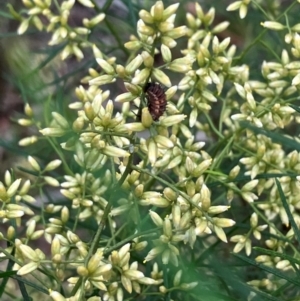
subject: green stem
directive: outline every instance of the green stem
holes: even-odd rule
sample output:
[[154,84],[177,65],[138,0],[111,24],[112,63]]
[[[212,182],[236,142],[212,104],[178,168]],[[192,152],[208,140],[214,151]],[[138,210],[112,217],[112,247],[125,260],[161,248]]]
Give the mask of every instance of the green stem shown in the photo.
[[102,11],[105,12],[109,9],[113,1],[114,0],[110,0],[106,1],[106,2],[102,8]]
[[[263,36],[267,31],[267,29],[266,28],[261,31],[261,32],[254,40],[243,52],[240,56],[235,59],[236,62],[242,61],[245,56],[250,50]],[[281,14],[275,19],[275,21],[279,20],[282,16],[286,15],[296,4],[297,6],[297,1],[293,1],[293,3]]]
[[149,234],[155,233],[161,228],[153,228],[155,229],[148,230],[143,232],[137,233],[134,234],[129,236],[125,239],[121,241],[115,245],[109,248],[106,248],[104,251],[104,255],[110,254],[113,251],[136,238],[144,236],[149,236]]
[[[87,256],[86,255],[85,261],[85,265],[86,267],[90,259],[96,252],[99,245],[100,240],[102,233],[103,230],[106,224],[106,221],[111,210],[112,206],[112,202],[117,192],[117,191],[122,185],[131,171],[132,170],[131,168],[132,164],[133,154],[131,154],[128,160],[128,163],[126,168],[122,176],[118,182],[116,183],[112,189],[108,202],[104,210],[104,212],[98,228],[94,237]],[[84,277],[80,277],[73,289],[70,296],[74,296],[79,288],[84,282]]]

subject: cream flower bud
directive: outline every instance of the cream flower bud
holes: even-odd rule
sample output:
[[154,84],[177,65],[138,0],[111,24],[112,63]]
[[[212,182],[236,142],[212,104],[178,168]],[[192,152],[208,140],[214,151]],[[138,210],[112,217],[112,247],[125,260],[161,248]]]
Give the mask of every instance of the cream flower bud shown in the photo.
[[77,266],[77,271],[78,275],[82,276],[83,277],[84,277],[88,276],[89,272],[88,269],[83,266],[79,266],[78,268]]
[[18,124],[22,126],[29,126],[33,124],[33,121],[29,119],[20,118],[22,119],[18,119]]
[[165,117],[160,119],[160,125],[167,127],[174,125],[179,123],[186,118],[186,115],[182,114],[177,114],[179,115],[169,116]]
[[238,10],[240,7],[242,3],[242,1],[236,1],[232,3],[226,8],[227,11],[231,11]]
[[100,66],[105,72],[106,73],[110,75],[116,74],[115,73],[115,71],[113,67],[105,60],[101,58],[96,58],[96,59],[97,62]]
[[155,163],[157,159],[158,151],[157,146],[154,140],[152,139],[150,139],[148,147],[148,156],[149,160],[152,165],[155,164]]
[[117,65],[116,67],[116,71],[118,75],[122,78],[124,78],[126,76],[126,72],[124,67],[121,65]]
[[54,187],[59,187],[60,185],[60,183],[55,178],[48,176],[44,176],[44,179],[47,184]]
[[26,32],[29,26],[29,24],[30,18],[26,19],[24,19],[21,23],[17,31],[18,34],[21,35]]
[[166,46],[167,45],[162,44],[161,47],[161,52],[163,59],[165,63],[169,63],[172,59],[172,54],[170,50],[171,49]]
[[86,18],[84,18],[82,22],[83,22],[84,26],[88,27],[89,28],[96,26],[98,24],[104,20],[105,16],[105,14],[103,13],[101,13],[91,19],[90,20]]
[[214,230],[219,239],[226,243],[227,243],[227,239],[226,235],[224,231],[221,227],[215,226],[214,225]]
[[183,214],[183,215],[180,220],[179,228],[182,229],[184,229],[189,226],[192,216],[192,214],[190,210],[189,210],[187,211]]
[[142,109],[142,113],[141,120],[142,124],[145,128],[149,128],[152,124],[153,123],[153,119],[150,113],[148,108],[146,107]]
[[144,22],[141,19],[137,22],[137,26],[138,32],[146,36],[153,36],[155,32],[155,31],[152,27],[148,26],[146,26]]
[[231,207],[229,206],[225,206],[219,205],[217,206],[210,206],[207,212],[210,214],[214,214],[213,215],[222,213],[226,211]]
[[143,184],[139,184],[135,189],[134,191],[134,195],[139,198],[141,197],[144,191],[144,186]]
[[141,55],[142,56],[145,67],[150,68],[152,68],[154,62],[154,58],[146,51],[143,51]]
[[193,176],[198,177],[202,174],[208,169],[212,162],[212,159],[207,159],[202,162],[195,168],[193,172]]
[[213,221],[216,226],[223,228],[230,227],[234,225],[235,223],[236,222],[230,219],[224,218],[213,218]]
[[177,92],[178,86],[173,86],[168,89],[167,90],[165,93],[166,97],[166,100],[168,100],[172,98],[175,94]]
[[150,73],[150,69],[149,68],[145,68],[143,69],[136,75],[135,76],[132,80],[132,84],[133,84],[137,85],[142,83],[146,81],[145,80],[149,77]]
[[140,87],[137,85],[132,84],[127,82],[124,83],[126,90],[127,88],[128,92],[131,92],[133,96],[134,95],[138,96],[140,95],[142,90],[141,87]]
[[69,127],[67,120],[60,114],[56,112],[52,112],[52,116],[59,126],[63,128],[64,129],[68,129]]
[[163,230],[164,236],[165,234],[168,238],[172,237],[172,227],[170,219],[166,217],[163,222]]
[[34,170],[38,172],[41,170],[41,169],[38,163],[32,156],[28,156],[28,159],[29,163]]
[[83,117],[78,117],[74,122],[73,121],[72,128],[75,132],[79,132],[83,129],[85,122]]
[[256,213],[253,213],[251,216],[250,220],[250,224],[252,228],[255,228],[257,226],[258,222],[258,217]]
[[31,262],[25,265],[21,268],[18,270],[17,275],[23,276],[22,275],[28,274],[33,271],[37,269],[39,267],[39,263],[37,262]]
[[238,174],[239,174],[240,170],[240,166],[238,165],[237,165],[233,168],[232,168],[229,174],[228,178],[231,180],[235,179]]
[[107,146],[101,150],[103,153],[109,156],[116,157],[128,157],[131,155],[126,151],[121,149],[114,146]]
[[168,76],[162,71],[159,69],[155,68],[152,70],[152,74],[155,79],[162,84],[167,87],[170,87],[171,86],[171,82]]
[[20,140],[18,144],[21,146],[26,146],[31,145],[37,142],[38,141],[38,137],[36,136],[30,136],[32,137],[27,137]]
[[27,245],[21,244],[19,247],[19,248],[22,252],[25,257],[33,261],[39,261],[39,257],[38,256],[34,250],[28,246]]
[[187,27],[185,26],[179,26],[181,27],[177,27],[167,32],[166,35],[167,36],[175,40],[176,39],[177,39],[186,35],[187,33]]
[[131,94],[133,93],[129,92],[124,92],[126,93],[123,93],[117,96],[115,99],[116,102],[120,102],[122,103],[131,101],[137,97]]
[[126,43],[125,42],[124,47],[130,50],[137,50],[141,48],[142,46],[141,42],[139,41],[130,41]]
[[292,85],[295,86],[300,84],[300,73],[298,74],[294,77],[292,81]]
[[177,166],[181,163],[183,158],[182,155],[180,155],[176,156],[174,159],[173,158],[170,162],[167,167],[167,169],[171,169],[176,167]]
[[91,103],[90,102],[86,102],[84,105],[84,111],[87,118],[91,121],[93,121],[96,116],[96,114]]
[[84,57],[82,50],[75,44],[73,44],[72,47],[72,51],[73,53],[76,57],[78,61],[82,60]]
[[161,22],[160,24],[159,22],[158,29],[161,33],[166,33],[168,32],[174,28],[174,24],[170,22]]
[[174,143],[171,140],[164,136],[159,135],[155,135],[157,136],[154,136],[154,141],[162,146],[166,148],[172,148],[174,147]]
[[45,128],[39,131],[42,135],[47,136],[56,137],[60,137],[62,136],[67,132],[61,128]]
[[163,44],[170,48],[174,48],[177,44],[176,42],[173,38],[166,36],[162,36],[161,40],[162,44]]
[[247,183],[243,186],[241,190],[244,192],[253,190],[257,185],[259,181],[260,180],[255,179],[257,180],[253,180]]
[[175,201],[177,199],[177,195],[176,192],[171,189],[172,188],[166,187],[163,192],[164,197],[165,197],[171,201]]
[[128,253],[131,245],[129,244],[131,243],[128,243],[126,244],[120,248],[120,251],[119,249],[118,253],[121,261]]
[[89,85],[103,85],[115,82],[116,79],[115,78],[113,75],[102,75],[100,76],[95,78],[89,81]]
[[22,196],[27,194],[29,190],[31,185],[30,180],[26,180],[22,186],[19,192],[20,193],[18,194]]
[[154,222],[156,226],[161,227],[163,226],[163,219],[155,212],[151,210],[149,210],[149,214],[153,222]]
[[152,15],[154,20],[157,21],[161,21],[163,17],[164,7],[163,1],[157,1],[153,7],[152,7],[151,11],[151,15]]
[[261,25],[266,28],[278,31],[281,30],[285,29],[287,27],[282,24],[278,22],[272,21],[265,21],[267,22],[262,22]]
[[144,274],[141,272],[137,270],[133,270],[129,269],[125,271],[124,270],[123,275],[126,277],[131,280],[137,280],[141,278],[144,278]]
[[0,198],[4,203],[8,198],[6,188],[4,186],[2,182],[0,182]]
[[125,131],[128,132],[136,132],[145,130],[145,128],[142,123],[138,122],[132,122],[134,123],[129,123],[123,124],[119,126],[116,129],[121,132]]
[[168,65],[167,69],[171,70],[175,72],[181,73],[185,73],[191,70],[191,66],[189,64],[177,63],[173,61],[173,62]]
[[211,32],[214,34],[219,33],[225,30],[226,30],[230,23],[228,21],[224,21],[220,23],[213,28]]
[[26,115],[27,116],[31,118],[33,117],[33,111],[29,104],[27,103],[26,102],[24,109],[24,111]]
[[169,6],[165,9],[164,8],[163,15],[163,20],[166,20],[167,19],[174,14],[177,10],[180,4],[181,3],[176,3],[174,4],[173,4]]
[[143,9],[141,11],[140,9],[139,16],[145,23],[152,24],[154,21],[154,19],[150,13]]

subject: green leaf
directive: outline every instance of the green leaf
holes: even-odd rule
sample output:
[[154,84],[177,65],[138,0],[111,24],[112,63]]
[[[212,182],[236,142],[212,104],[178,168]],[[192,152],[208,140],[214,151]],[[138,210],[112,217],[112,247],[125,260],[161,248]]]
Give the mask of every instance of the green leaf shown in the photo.
[[300,233],[298,229],[297,225],[290,210],[289,205],[287,201],[283,191],[280,183],[277,178],[275,179],[279,194],[280,197],[283,204],[283,206],[288,216],[289,222],[291,225],[294,231],[295,236],[298,241],[299,244],[300,242]]
[[7,271],[3,272],[0,272],[0,278],[1,278],[12,277],[10,276],[16,275],[17,271]]
[[288,105],[295,110],[299,113],[300,113],[300,107],[292,104]]
[[297,273],[299,277],[300,275],[299,270],[297,266],[298,265],[300,265],[300,259],[298,259],[294,257],[283,253],[277,252],[273,250],[270,250],[258,247],[254,247],[253,249],[263,254],[269,255],[273,257],[278,257],[289,261]]
[[300,265],[300,259],[298,259],[292,256],[282,253],[271,250],[266,249],[258,247],[254,247],[253,249],[260,253],[272,256],[273,257],[281,257],[279,258],[285,259],[296,264]]
[[260,263],[258,263],[255,261],[239,254],[237,254],[233,253],[234,256],[249,264],[257,267],[264,271],[272,274],[293,284],[299,287],[300,287],[300,281],[296,279],[292,278],[288,276],[282,272],[280,270],[269,267]]
[[251,124],[247,122],[240,122],[241,127],[244,128],[251,130],[254,133],[258,135],[263,135],[270,138],[275,143],[281,144],[283,146],[287,149],[295,150],[300,151],[300,145],[297,141],[290,138],[289,138],[281,133],[275,132],[268,130],[256,127]]

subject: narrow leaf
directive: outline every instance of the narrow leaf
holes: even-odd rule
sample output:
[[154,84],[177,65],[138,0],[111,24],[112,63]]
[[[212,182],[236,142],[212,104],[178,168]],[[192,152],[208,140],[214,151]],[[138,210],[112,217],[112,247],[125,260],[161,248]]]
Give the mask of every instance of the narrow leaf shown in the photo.
[[288,216],[289,222],[294,231],[296,239],[297,239],[298,243],[300,243],[300,233],[299,231],[296,223],[291,212],[285,196],[280,183],[277,178],[275,179],[279,194],[280,197],[283,204],[283,206]]

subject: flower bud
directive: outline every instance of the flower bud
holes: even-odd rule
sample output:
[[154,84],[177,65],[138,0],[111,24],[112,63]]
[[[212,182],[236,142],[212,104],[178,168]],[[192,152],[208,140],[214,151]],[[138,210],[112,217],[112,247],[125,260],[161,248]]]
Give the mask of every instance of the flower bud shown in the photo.
[[96,116],[95,112],[94,111],[91,103],[90,102],[86,102],[84,105],[84,111],[87,118],[91,121],[93,121]]
[[59,126],[64,129],[68,129],[69,125],[66,119],[60,114],[56,112],[52,112],[52,116]]
[[139,41],[130,41],[124,44],[125,48],[129,49],[130,50],[135,50],[135,51],[141,48],[142,46],[141,42]]
[[134,195],[138,198],[140,198],[142,195],[144,191],[144,186],[143,184],[139,184],[135,189],[134,191]]
[[171,62],[172,58],[172,54],[170,50],[171,49],[166,46],[167,45],[162,44],[161,47],[161,52],[164,62],[167,63]]
[[22,119],[18,119],[18,124],[22,126],[29,126],[33,124],[33,121],[31,119],[27,119],[21,118]]
[[55,137],[60,137],[62,136],[67,132],[61,128],[45,128],[39,131],[42,135],[46,136]]
[[151,11],[152,13],[153,19],[156,21],[161,21],[163,17],[164,7],[163,1],[157,1],[153,7],[153,11]]
[[141,11],[140,9],[139,16],[145,23],[152,24],[154,21],[154,19],[150,13],[143,9]]
[[142,83],[146,81],[145,80],[149,77],[150,73],[150,69],[146,68],[145,68],[140,71],[140,72],[136,74],[132,80],[132,84],[133,84],[137,85]]
[[79,266],[77,269],[78,276],[79,275],[83,277],[84,277],[88,276],[89,272],[88,272],[87,268],[86,268],[83,266]]
[[105,73],[112,75],[115,74],[115,71],[113,67],[105,60],[101,58],[96,58],[97,63],[99,64],[101,68],[105,71]]
[[33,144],[37,142],[38,141],[38,137],[36,136],[30,136],[32,137],[27,137],[20,140],[18,144],[21,146],[28,146]]
[[163,221],[161,217],[155,212],[151,210],[149,210],[149,214],[152,220],[155,224],[156,226],[161,227],[163,226]]
[[262,22],[261,25],[266,28],[278,31],[281,30],[285,29],[287,27],[282,24],[278,22],[272,21],[265,21],[267,22]]
[[142,113],[141,120],[142,124],[145,128],[149,128],[152,124],[153,123],[153,119],[149,111],[148,107],[146,107],[142,109]]
[[168,76],[162,71],[159,69],[155,68],[152,70],[152,74],[155,79],[162,84],[167,87],[170,87],[171,86],[171,82]]
[[142,56],[145,67],[149,68],[153,68],[152,67],[154,63],[154,59],[147,51],[143,51],[141,55]]
[[127,74],[131,74],[135,72],[140,66],[143,62],[143,58],[140,54],[136,56],[125,68],[125,70]]
[[13,241],[15,238],[15,230],[13,226],[9,226],[7,230],[7,238],[8,240]]
[[115,79],[114,75],[102,75],[100,76],[99,76],[89,81],[89,85],[99,85],[99,86],[112,83],[115,82],[116,79]]
[[165,197],[169,200],[171,201],[175,201],[177,198],[177,193],[170,188],[168,187],[166,187],[163,192],[164,197]]

